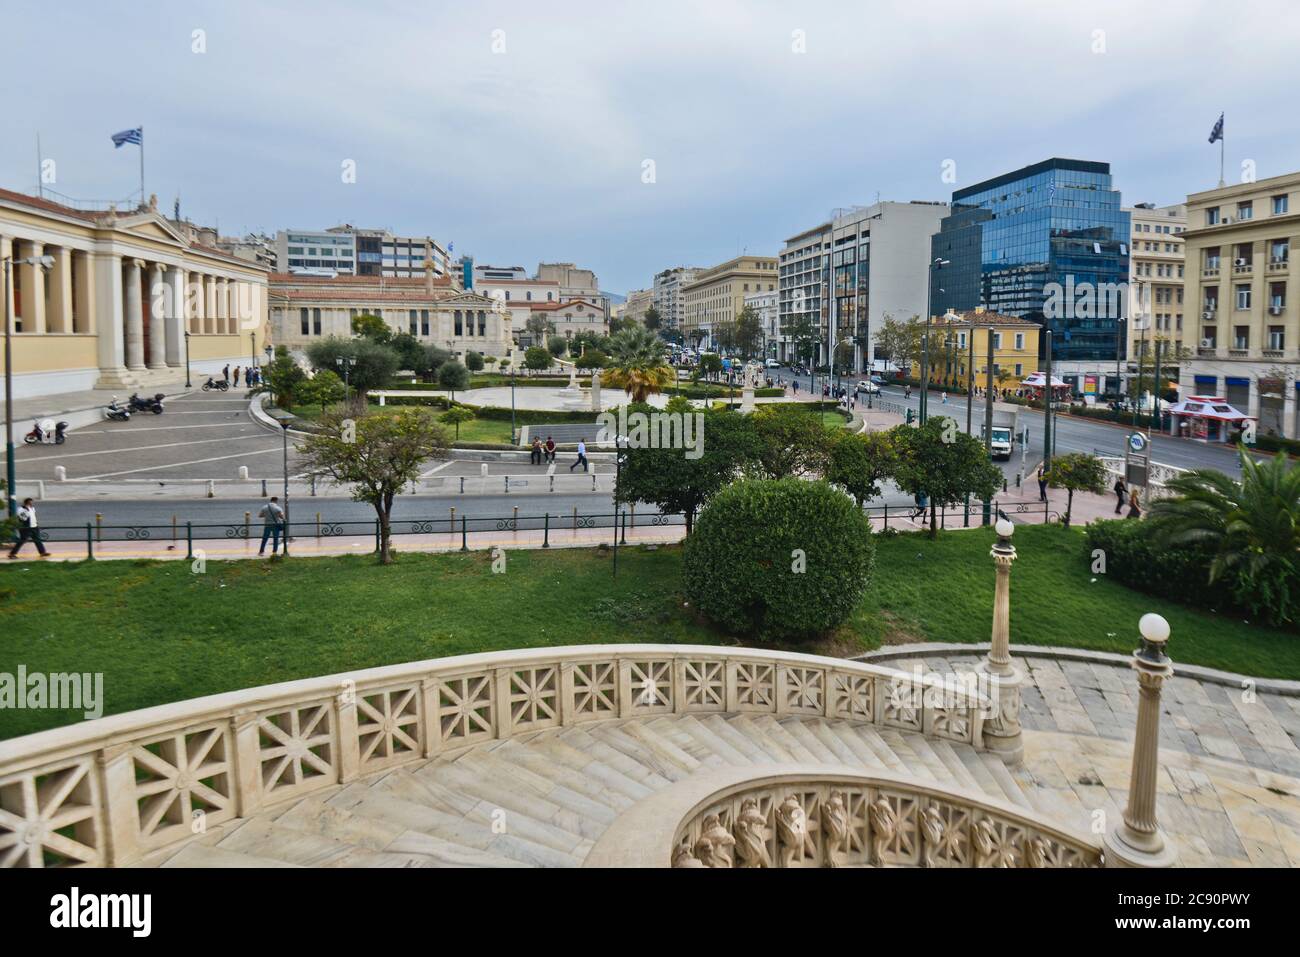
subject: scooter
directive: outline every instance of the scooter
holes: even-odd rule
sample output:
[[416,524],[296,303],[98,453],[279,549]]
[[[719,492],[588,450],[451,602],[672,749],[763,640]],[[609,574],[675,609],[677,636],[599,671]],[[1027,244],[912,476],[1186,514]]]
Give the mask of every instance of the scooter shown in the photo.
[[29,444],[39,444],[51,441],[55,444],[64,444],[66,440],[66,432],[69,427],[69,423],[65,421],[58,422],[52,435],[42,429],[38,420],[29,432],[24,437],[24,443]]
[[138,411],[143,412],[147,411],[157,414],[161,414],[164,410],[163,401],[165,394],[161,393],[157,393],[150,399],[142,399],[136,394],[132,394],[127,405],[131,411]]
[[131,416],[131,412],[129,408],[122,407],[118,405],[116,396],[114,396],[110,404],[103,408],[105,419],[117,421],[128,421]]
[[202,391],[210,391],[214,389],[220,391],[228,391],[229,387],[229,383],[224,379],[215,379],[210,376],[206,382],[202,386]]

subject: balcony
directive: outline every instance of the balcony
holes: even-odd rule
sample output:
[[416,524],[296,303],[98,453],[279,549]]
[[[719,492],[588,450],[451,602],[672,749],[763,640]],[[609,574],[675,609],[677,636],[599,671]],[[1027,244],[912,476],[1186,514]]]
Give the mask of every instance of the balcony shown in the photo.
[[1289,267],[1289,258],[1274,258],[1269,261],[1266,271],[1270,274],[1285,273]]
[[1237,346],[1228,349],[1228,356],[1231,358],[1248,358],[1250,350],[1245,347]]
[[1217,265],[1208,265],[1203,268],[1202,273],[1202,278],[1215,278],[1219,276],[1220,270]]
[[1261,353],[1262,357],[1266,359],[1276,359],[1280,360],[1286,357],[1284,349],[1264,349]]
[[1253,272],[1253,262],[1248,262],[1243,264],[1234,264],[1233,269],[1234,276],[1248,275]]
[[1197,352],[1197,357],[1208,358],[1218,358],[1218,348],[1212,347],[1198,347]]

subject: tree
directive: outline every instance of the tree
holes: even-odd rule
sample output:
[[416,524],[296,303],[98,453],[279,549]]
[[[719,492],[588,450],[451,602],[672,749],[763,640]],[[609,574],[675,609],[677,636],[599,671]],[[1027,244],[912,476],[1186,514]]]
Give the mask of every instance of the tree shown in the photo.
[[651,331],[658,331],[662,325],[662,316],[656,307],[652,306],[647,309],[643,319],[643,324],[645,328]]
[[482,371],[484,367],[484,359],[482,355],[476,351],[471,350],[466,352],[464,363],[465,367],[472,372]]
[[758,474],[771,479],[794,478],[807,474],[824,474],[827,467],[831,435],[818,414],[794,403],[776,403],[760,407],[751,415],[759,442],[759,453],[755,464]]
[[915,496],[923,495],[930,501],[930,538],[937,537],[937,508],[962,502],[968,495],[990,501],[1003,480],[1002,471],[990,462],[982,443],[958,429],[956,420],[943,416],[931,416],[923,426],[902,425],[889,430],[890,441],[896,453],[893,477],[898,486]]
[[354,359],[356,363],[348,369],[347,380],[353,390],[362,398],[369,390],[387,387],[401,363],[397,353],[392,347],[365,337],[353,339],[330,336],[308,344],[306,351],[308,359],[314,371],[337,370],[338,366],[337,359],[343,357]]
[[466,406],[457,404],[453,404],[441,417],[440,421],[454,425],[455,429],[455,436],[458,441],[459,438],[459,424],[472,420],[475,416],[473,410]]
[[374,342],[381,344],[389,343],[393,338],[393,332],[381,316],[370,314],[361,314],[352,319],[351,326],[354,335],[369,339]]
[[819,328],[808,315],[802,314],[796,317],[783,328],[783,334],[789,337],[796,358],[807,365],[811,365],[816,354],[816,350],[819,339]]
[[565,355],[568,347],[568,341],[563,336],[557,335],[550,335],[546,341],[546,347],[553,357],[559,357]]
[[290,356],[286,346],[276,346],[274,359],[263,367],[261,383],[253,390],[253,394],[270,393],[274,404],[279,408],[287,411],[291,409],[308,377],[305,370]]
[[1051,468],[1044,474],[1050,485],[1067,490],[1067,508],[1063,518],[1063,525],[1067,528],[1070,524],[1074,491],[1086,491],[1101,495],[1106,491],[1107,477],[1105,467],[1099,458],[1089,453],[1074,452],[1058,456],[1052,459]]
[[827,481],[842,488],[855,499],[860,508],[881,494],[880,483],[892,476],[894,467],[894,452],[890,437],[887,432],[853,433],[841,428],[831,441],[826,472]]
[[319,405],[323,413],[327,406],[343,400],[346,396],[345,382],[332,370],[322,369],[302,384],[299,390],[299,396],[303,401]]
[[1224,581],[1238,605],[1274,624],[1294,621],[1294,605],[1300,593],[1300,567],[1297,563],[1297,551],[1300,547],[1300,468],[1292,466],[1284,454],[1258,462],[1239,445],[1242,475],[1240,482],[1214,470],[1200,468],[1167,480],[1166,489],[1174,494],[1151,503],[1150,516],[1157,539],[1167,547],[1202,544],[1212,546],[1216,555],[1207,572],[1208,585]]
[[554,331],[554,324],[549,317],[541,313],[531,313],[525,324],[525,329],[529,334],[534,345],[543,344],[546,336]]
[[644,402],[649,395],[661,392],[676,380],[675,370],[667,364],[665,343],[651,332],[642,328],[634,328],[621,331],[611,339],[608,371],[604,379],[608,384],[629,394],[634,402]]
[[609,359],[601,350],[594,349],[588,349],[574,360],[574,365],[580,369],[586,369],[603,368]]
[[739,481],[722,490],[703,508],[696,531],[686,539],[683,556],[683,590],[691,605],[729,633],[773,641],[800,640],[824,635],[846,620],[860,604],[873,573],[875,548],[869,520],[853,503],[822,481],[784,480]]
[[408,332],[402,332],[394,336],[387,344],[397,353],[400,370],[409,370],[418,376],[423,368],[427,367],[428,358],[424,344],[416,337]]
[[431,344],[425,344],[423,348],[424,356],[421,362],[412,371],[419,375],[426,381],[432,381],[440,367],[452,358],[449,351]]
[[[692,420],[702,429],[699,458],[687,458],[687,448],[667,448],[636,447],[627,449],[617,477],[615,499],[620,505],[641,502],[654,505],[664,512],[684,515],[687,535],[691,534],[697,512],[716,493],[739,476],[744,468],[758,456],[758,442],[749,416],[728,409],[711,409],[693,414],[700,417]],[[640,411],[653,412],[648,406],[641,406]],[[635,404],[629,411],[637,411]]]
[[904,375],[911,375],[913,365],[920,362],[922,340],[924,332],[924,324],[917,315],[905,320],[898,320],[887,314],[881,326],[875,333],[876,353],[877,358],[885,357],[894,363]]
[[524,363],[525,367],[532,370],[546,370],[552,365],[552,356],[545,348],[538,346],[531,346],[525,351]]
[[419,476],[422,465],[429,459],[441,457],[449,445],[445,429],[436,421],[431,411],[423,408],[409,408],[396,411],[368,411],[354,418],[348,418],[339,413],[328,413],[322,420],[322,433],[310,435],[299,448],[308,473],[351,488],[353,500],[372,504],[378,518],[380,535],[379,562],[385,566],[393,561],[390,547],[392,507],[395,497]]
[[734,334],[735,346],[742,358],[750,359],[761,355],[763,334],[761,316],[753,307],[747,305],[738,313],[734,325]]
[[438,382],[441,387],[450,391],[451,395],[451,401],[454,402],[456,389],[464,390],[468,387],[470,379],[469,371],[465,365],[455,361],[450,361],[440,366],[438,374]]

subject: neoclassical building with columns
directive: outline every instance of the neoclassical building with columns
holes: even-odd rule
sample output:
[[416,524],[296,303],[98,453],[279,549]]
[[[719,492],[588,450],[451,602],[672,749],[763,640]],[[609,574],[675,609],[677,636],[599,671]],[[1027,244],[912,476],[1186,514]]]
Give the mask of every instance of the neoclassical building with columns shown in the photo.
[[[245,365],[262,356],[267,339],[267,268],[186,239],[157,210],[156,201],[133,211],[86,211],[0,188],[0,260],[13,259],[11,299],[4,312],[11,324],[15,399],[101,388],[128,390],[184,379],[187,356],[194,373],[218,371],[226,364]],[[18,262],[41,256],[53,257],[52,269]]]

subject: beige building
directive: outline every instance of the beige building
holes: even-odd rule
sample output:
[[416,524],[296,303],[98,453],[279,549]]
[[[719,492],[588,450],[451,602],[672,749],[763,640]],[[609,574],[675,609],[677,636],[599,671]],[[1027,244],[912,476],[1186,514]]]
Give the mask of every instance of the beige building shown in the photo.
[[0,189],[0,259],[21,260],[49,255],[54,260],[50,271],[34,265],[15,265],[11,302],[6,312],[11,321],[15,398],[103,388],[127,391],[183,377],[187,359],[196,372],[214,372],[227,363],[243,365],[262,355],[267,333],[267,268],[189,238],[158,213],[156,199],[133,211],[84,211],[16,192]]
[[1289,250],[1300,241],[1300,176],[1300,172],[1188,195],[1187,208],[1185,301],[1190,308],[1186,314],[1195,358],[1180,364],[1180,395],[1218,395],[1258,419],[1260,433],[1297,437],[1296,396],[1300,366],[1300,309],[1295,298],[1300,276]]
[[653,289],[645,289],[643,290],[633,290],[628,293],[626,300],[619,314],[620,318],[632,320],[640,324],[644,323],[646,314],[654,303],[654,296]]
[[702,349],[713,349],[716,344],[716,329],[723,324],[735,321],[745,304],[745,298],[749,293],[775,291],[778,282],[776,257],[740,256],[699,272],[692,281],[683,287],[684,316],[682,331],[685,342],[699,342]]
[[1187,208],[1185,204],[1158,207],[1142,204],[1130,209],[1131,233],[1129,248],[1130,274],[1126,356],[1131,360],[1130,372],[1137,373],[1137,358],[1143,354],[1152,355],[1155,341],[1161,341],[1162,359],[1181,355],[1184,348],[1196,345],[1190,341],[1195,326],[1186,322],[1184,236],[1187,226]]
[[352,319],[365,314],[381,316],[394,333],[407,333],[462,358],[468,350],[499,357],[511,356],[514,347],[511,312],[491,297],[454,288],[449,278],[427,275],[422,279],[358,276],[324,277],[274,273],[269,282],[270,315],[275,341],[300,354],[312,342],[327,336],[352,337]]
[[606,320],[604,303],[595,299],[578,298],[561,302],[542,302],[532,304],[530,311],[531,316],[543,315],[548,319],[554,334],[570,339],[581,333],[592,333],[599,336],[607,335],[610,321]]

